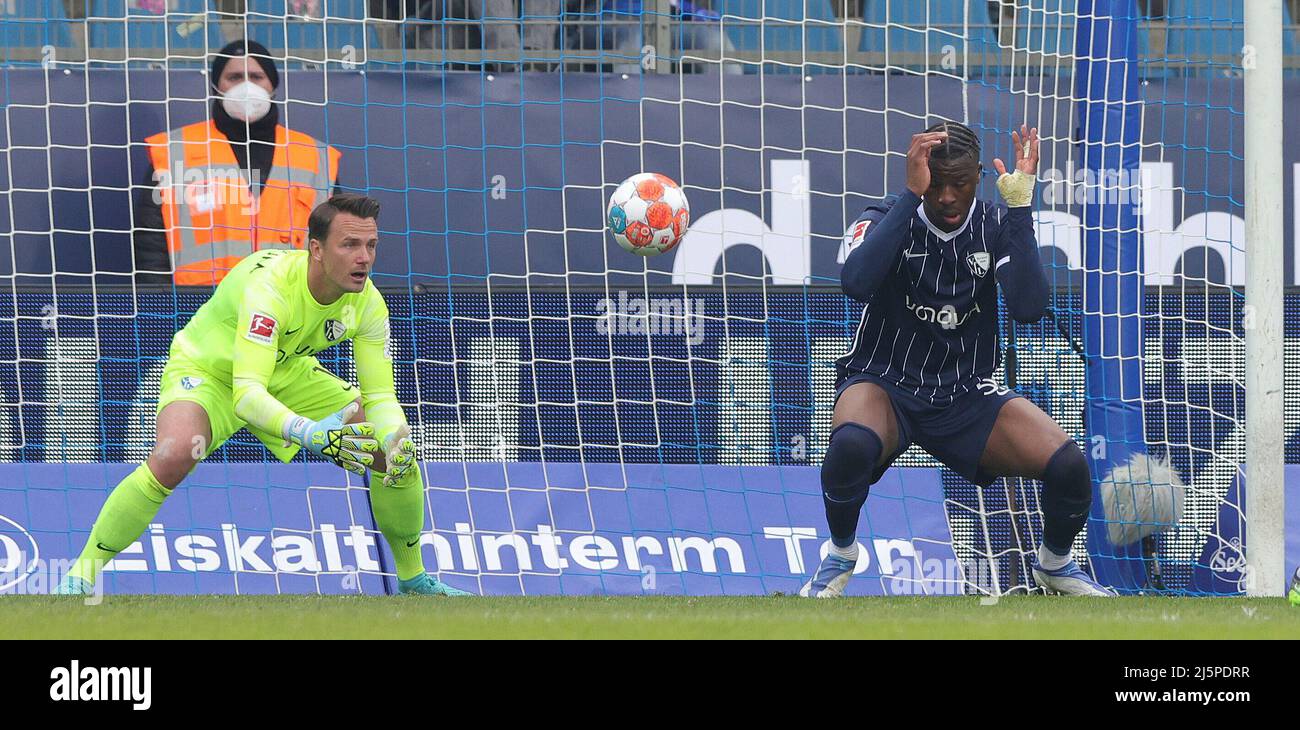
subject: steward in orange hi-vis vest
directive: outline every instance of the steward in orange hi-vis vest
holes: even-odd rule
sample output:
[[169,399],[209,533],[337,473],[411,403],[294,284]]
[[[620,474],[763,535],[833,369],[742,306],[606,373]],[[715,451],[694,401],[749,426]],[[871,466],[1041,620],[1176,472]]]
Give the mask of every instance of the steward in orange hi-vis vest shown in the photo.
[[212,121],[201,121],[146,138],[153,169],[158,172],[163,221],[177,285],[216,285],[242,258],[261,248],[305,248],[308,218],[314,207],[328,197],[337,177],[340,152],[309,135],[277,125],[270,173],[261,186],[261,195],[251,195],[247,173],[241,168],[228,139]]

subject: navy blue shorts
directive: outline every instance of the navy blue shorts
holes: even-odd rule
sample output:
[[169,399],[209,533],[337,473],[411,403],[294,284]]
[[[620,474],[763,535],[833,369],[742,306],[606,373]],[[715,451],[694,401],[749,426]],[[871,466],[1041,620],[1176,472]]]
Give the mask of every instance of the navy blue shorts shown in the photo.
[[977,381],[977,386],[967,393],[959,396],[949,405],[940,407],[923,400],[887,381],[864,372],[846,377],[836,388],[836,402],[844,390],[860,382],[872,382],[884,389],[890,399],[898,427],[898,448],[876,472],[876,480],[911,444],[915,443],[962,477],[980,486],[987,486],[999,477],[980,470],[979,464],[1000,410],[1009,401],[1022,396],[988,378]]

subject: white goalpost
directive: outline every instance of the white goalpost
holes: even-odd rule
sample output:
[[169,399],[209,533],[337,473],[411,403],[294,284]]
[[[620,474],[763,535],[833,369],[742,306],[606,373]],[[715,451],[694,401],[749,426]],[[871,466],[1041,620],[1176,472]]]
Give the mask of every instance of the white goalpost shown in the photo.
[[1247,514],[1246,553],[1250,578],[1246,581],[1248,596],[1282,596],[1286,589],[1285,540],[1284,406],[1283,305],[1284,178],[1282,148],[1286,137],[1282,109],[1282,63],[1283,17],[1281,0],[1259,0],[1246,3],[1243,57],[1245,93],[1245,178],[1247,301],[1246,346],[1246,454]]

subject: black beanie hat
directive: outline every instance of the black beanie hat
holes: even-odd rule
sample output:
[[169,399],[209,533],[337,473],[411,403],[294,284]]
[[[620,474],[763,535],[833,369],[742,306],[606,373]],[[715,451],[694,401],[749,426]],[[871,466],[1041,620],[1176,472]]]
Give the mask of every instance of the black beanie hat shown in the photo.
[[227,44],[213,57],[211,63],[209,80],[212,87],[216,89],[218,80],[229,60],[247,55],[255,58],[265,73],[273,88],[278,88],[279,82],[279,73],[274,61],[265,47],[256,41],[241,39]]

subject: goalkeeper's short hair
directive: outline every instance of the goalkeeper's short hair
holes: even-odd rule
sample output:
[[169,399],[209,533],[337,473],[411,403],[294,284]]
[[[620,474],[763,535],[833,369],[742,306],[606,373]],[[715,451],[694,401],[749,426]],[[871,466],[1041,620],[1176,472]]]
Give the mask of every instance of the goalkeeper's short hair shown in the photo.
[[308,233],[310,238],[324,242],[328,235],[332,221],[338,213],[345,212],[362,218],[377,219],[380,211],[380,204],[376,199],[356,193],[340,193],[332,196],[313,210],[308,221]]

